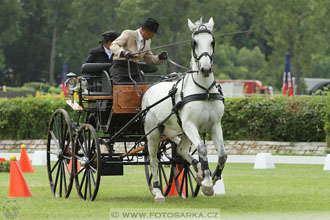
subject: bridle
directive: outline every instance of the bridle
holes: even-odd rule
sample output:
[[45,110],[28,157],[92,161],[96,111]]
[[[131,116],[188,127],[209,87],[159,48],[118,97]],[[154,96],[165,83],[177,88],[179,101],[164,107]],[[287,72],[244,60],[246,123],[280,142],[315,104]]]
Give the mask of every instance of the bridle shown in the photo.
[[[198,69],[200,69],[200,67],[199,60],[204,56],[208,56],[210,59],[212,64],[213,64],[214,52],[215,42],[215,38],[212,32],[203,24],[199,26],[197,30],[192,33],[191,44],[193,56],[198,66]],[[194,37],[201,33],[207,33],[211,35],[213,39],[212,44],[212,50],[213,50],[212,54],[207,53],[209,52],[204,52],[197,56],[195,49],[197,43],[196,42],[194,39]]]

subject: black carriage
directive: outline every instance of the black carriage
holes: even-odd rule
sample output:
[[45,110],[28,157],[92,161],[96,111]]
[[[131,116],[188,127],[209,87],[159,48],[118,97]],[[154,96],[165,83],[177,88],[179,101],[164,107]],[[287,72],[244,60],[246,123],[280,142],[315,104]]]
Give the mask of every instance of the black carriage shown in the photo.
[[[85,200],[94,200],[98,192],[101,176],[124,175],[124,165],[144,165],[148,188],[152,190],[152,175],[150,169],[146,137],[143,126],[143,117],[149,109],[141,110],[141,101],[144,91],[151,86],[153,82],[116,84],[112,80],[109,74],[110,64],[83,64],[82,69],[82,75],[77,77],[72,73],[68,74],[67,84],[70,89],[72,99],[67,101],[75,113],[73,120],[65,110],[59,109],[55,111],[50,122],[48,133],[47,152],[47,168],[51,190],[55,197],[69,197],[74,182],[80,197]],[[162,137],[158,150],[159,165],[158,170],[160,185],[164,196],[168,195],[172,187],[176,187],[178,193],[182,198],[198,196],[200,186],[196,182],[196,178],[191,166],[176,153],[176,144],[166,137]],[[158,71],[156,67],[144,64],[139,64],[140,69],[146,74]],[[197,150],[191,149],[191,154],[195,154]]]

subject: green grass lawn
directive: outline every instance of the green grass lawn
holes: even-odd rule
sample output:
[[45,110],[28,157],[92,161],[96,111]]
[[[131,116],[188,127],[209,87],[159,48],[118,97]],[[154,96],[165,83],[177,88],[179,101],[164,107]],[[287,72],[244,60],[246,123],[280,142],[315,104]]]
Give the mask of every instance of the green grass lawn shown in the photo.
[[[173,197],[166,197],[166,204],[155,204],[146,183],[143,166],[124,166],[124,176],[105,176],[101,178],[101,183],[98,195],[94,202],[87,202],[80,199],[74,187],[69,198],[54,198],[49,187],[47,172],[45,166],[40,167],[34,166],[36,173],[23,173],[33,193],[33,198],[8,198],[9,173],[0,173],[0,200],[1,210],[0,219],[5,219],[2,212],[2,207],[5,202],[11,200],[16,200],[19,207],[19,215],[16,219],[109,219],[109,212],[111,208],[199,208],[221,208],[221,219],[297,219],[286,216],[300,216],[299,219],[330,219],[330,171],[323,171],[322,165],[281,165],[277,164],[275,169],[267,170],[253,170],[253,164],[227,164],[223,174],[226,194],[207,197],[200,195],[196,198],[183,199],[177,196]],[[216,164],[211,164],[213,169]]]

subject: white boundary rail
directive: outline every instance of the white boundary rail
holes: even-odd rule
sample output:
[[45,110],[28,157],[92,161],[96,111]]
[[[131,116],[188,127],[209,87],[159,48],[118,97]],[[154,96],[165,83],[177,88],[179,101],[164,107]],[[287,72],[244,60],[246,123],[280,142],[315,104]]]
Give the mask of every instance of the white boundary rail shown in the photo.
[[[270,157],[272,162],[276,164],[309,164],[324,165],[326,156],[273,156],[273,155]],[[227,163],[255,163],[256,157],[256,155],[228,155]],[[10,155],[15,155],[18,161],[20,158],[20,153],[0,153],[0,158],[5,158],[6,160],[10,160]],[[208,158],[209,162],[216,163],[217,163],[218,159],[218,155],[209,155]],[[32,153],[27,153],[31,161],[34,157],[34,154]],[[55,154],[53,158],[52,156],[52,160],[56,160]],[[45,156],[46,158],[46,152],[45,154],[44,152]]]

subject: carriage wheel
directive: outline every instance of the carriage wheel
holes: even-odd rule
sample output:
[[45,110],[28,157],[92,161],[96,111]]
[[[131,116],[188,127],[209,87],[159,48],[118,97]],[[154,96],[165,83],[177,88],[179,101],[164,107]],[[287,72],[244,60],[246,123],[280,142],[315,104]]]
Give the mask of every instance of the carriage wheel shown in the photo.
[[[175,161],[177,162],[177,167],[176,171],[174,175],[177,183],[178,183],[177,187],[179,195],[183,198],[193,197],[197,196],[200,189],[200,185],[197,184],[197,176],[195,171],[188,161],[183,160],[177,153]],[[192,155],[196,155],[196,153],[197,149],[190,149],[190,154]]]
[[[171,190],[171,188],[178,184],[178,181],[174,179],[174,176],[176,172],[175,167],[174,165],[173,167],[172,157],[172,153],[177,150],[176,149],[176,144],[170,140],[166,140],[166,141],[161,142],[159,147],[158,150],[157,156],[159,160],[158,169],[158,182],[159,180],[161,190],[164,196],[167,196]],[[146,165],[145,166],[145,172],[148,185],[149,189],[152,194],[153,184],[153,176],[151,172],[151,169],[150,164]],[[145,157],[145,162],[149,162],[149,155]]]
[[95,113],[88,113],[87,118],[86,116],[86,121],[85,123],[91,124],[94,128],[98,128],[96,127],[97,125],[97,118]]
[[100,147],[98,137],[96,132],[92,125],[88,124],[83,124],[79,129],[76,136],[74,148],[73,165],[73,170],[76,187],[78,194],[81,198],[85,200],[89,200],[93,201],[95,199],[98,192],[101,177],[100,172]]
[[[73,146],[73,136],[72,123],[70,118],[66,111],[62,109],[57,109],[52,117],[48,131],[47,148],[47,168],[50,185],[52,192],[55,197],[69,197],[72,188],[73,180],[71,173],[72,167],[71,158]],[[51,160],[51,155],[55,155],[57,158],[56,162]],[[55,144],[56,149],[50,148]]]

